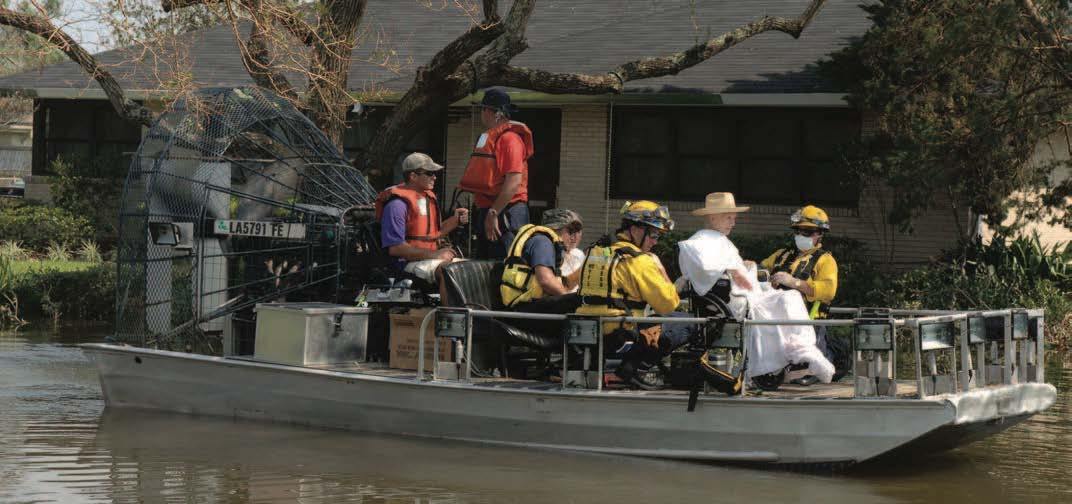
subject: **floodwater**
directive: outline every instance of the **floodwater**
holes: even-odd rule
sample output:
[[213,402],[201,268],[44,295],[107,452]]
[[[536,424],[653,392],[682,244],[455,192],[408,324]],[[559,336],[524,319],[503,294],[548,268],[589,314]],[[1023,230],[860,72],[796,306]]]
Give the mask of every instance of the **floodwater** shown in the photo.
[[103,339],[101,328],[0,333],[0,502],[271,502],[452,503],[725,502],[843,502],[860,503],[966,501],[975,504],[1015,502],[1072,502],[1072,370],[1052,363],[1047,378],[1060,389],[1058,403],[1051,410],[986,441],[927,458],[879,463],[836,475],[816,475],[681,462],[509,448],[312,429],[242,421],[126,411],[105,411],[96,374],[75,344]]

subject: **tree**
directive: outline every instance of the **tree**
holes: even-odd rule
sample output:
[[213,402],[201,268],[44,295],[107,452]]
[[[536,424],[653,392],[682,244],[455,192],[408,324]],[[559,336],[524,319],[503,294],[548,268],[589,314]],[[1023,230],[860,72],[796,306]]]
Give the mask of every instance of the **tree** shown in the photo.
[[[678,53],[624,63],[602,74],[555,73],[510,65],[511,60],[527,48],[525,31],[536,4],[536,0],[515,0],[502,18],[497,0],[458,0],[453,3],[462,6],[474,20],[471,27],[441,49],[430,61],[418,68],[414,82],[392,110],[383,127],[372,140],[367,155],[354,162],[361,169],[388,166],[409,139],[425,125],[429,118],[441,114],[450,104],[485,86],[501,85],[551,93],[595,94],[621,93],[626,82],[675,74],[710,58],[758,34],[776,30],[798,38],[826,1],[811,0],[800,16],[792,19],[765,16],[731,31],[700,42]],[[211,8],[214,15],[231,23],[249,76],[260,86],[267,88],[296,103],[336,144],[341,146],[347,109],[354,102],[346,87],[351,54],[356,45],[368,0],[318,0],[304,5],[290,0],[160,0],[164,13],[193,8]],[[0,8],[0,23],[37,35],[63,52],[97,81],[120,116],[145,124],[152,123],[153,113],[129,99],[109,71],[46,17]],[[306,80],[304,93],[291,81],[295,77]]]
[[1072,100],[1072,59],[1068,57],[1069,20],[1060,1],[1046,1],[1043,11],[1052,17],[1033,17],[1041,15],[1031,0],[886,0],[864,7],[875,24],[862,38],[819,65],[821,71],[843,89],[849,90],[849,102],[876,117],[876,132],[846,154],[846,160],[866,182],[883,184],[892,198],[887,219],[907,231],[920,213],[943,206],[952,212],[964,238],[974,235],[974,223],[961,222],[965,207],[999,229],[1012,209],[1020,216],[1061,218],[1070,182],[1054,181],[1051,176],[1060,162],[1037,163],[1031,160],[1040,142],[1068,128],[1067,116]]

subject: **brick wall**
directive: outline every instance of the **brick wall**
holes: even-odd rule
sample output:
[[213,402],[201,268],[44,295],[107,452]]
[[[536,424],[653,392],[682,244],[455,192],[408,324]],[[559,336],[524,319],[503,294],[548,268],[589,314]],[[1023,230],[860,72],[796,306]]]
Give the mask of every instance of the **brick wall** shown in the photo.
[[[617,227],[616,213],[625,201],[607,199],[608,114],[612,113],[606,105],[567,105],[562,108],[562,133],[560,175],[560,185],[557,192],[558,205],[578,212],[585,221],[585,241],[590,242]],[[835,234],[858,239],[866,243],[873,259],[884,262],[891,259],[895,266],[906,267],[923,262],[956,242],[957,227],[952,211],[936,211],[918,220],[913,234],[904,235],[884,226],[883,194],[865,191],[858,209],[829,209]],[[448,195],[460,178],[474,141],[482,131],[478,121],[474,122],[468,109],[452,109],[447,131]],[[740,215],[736,232],[744,234],[770,234],[787,232],[788,216],[797,208],[784,206],[754,205],[751,211]],[[697,202],[666,202],[680,230],[694,231],[702,226],[701,219],[690,215],[689,211],[700,206]],[[962,215],[961,226],[968,226],[967,215]],[[743,205],[749,205],[748,201],[738,201]]]

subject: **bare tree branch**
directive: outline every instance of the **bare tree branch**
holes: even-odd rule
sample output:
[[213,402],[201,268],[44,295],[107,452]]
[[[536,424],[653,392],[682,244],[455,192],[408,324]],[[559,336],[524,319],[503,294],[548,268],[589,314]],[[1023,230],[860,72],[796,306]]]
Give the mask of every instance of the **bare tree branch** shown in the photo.
[[483,11],[485,20],[498,19],[498,0],[483,0]]
[[172,12],[172,11],[196,5],[206,5],[226,2],[228,0],[161,0],[161,6],[164,12]]
[[1021,10],[1035,28],[1038,35],[1042,37],[1045,42],[1051,46],[1058,47],[1062,45],[1057,32],[1051,27],[1043,17],[1032,0],[1018,0]]
[[82,67],[100,86],[119,115],[124,118],[145,125],[151,125],[154,115],[150,110],[126,98],[123,89],[111,74],[99,64],[97,60],[67,34],[55,26],[45,17],[19,13],[5,8],[0,8],[0,25],[10,26],[36,35],[57,48]]
[[498,74],[485,76],[486,81],[494,79],[496,84],[558,94],[568,93],[579,94],[622,93],[626,82],[677,74],[681,71],[692,67],[756,35],[770,31],[779,31],[798,38],[824,4],[826,0],[813,0],[801,16],[793,19],[774,17],[765,17],[680,52],[657,58],[644,58],[626,63],[605,74],[592,75],[568,73],[553,73],[535,69],[507,66]]
[[[477,66],[486,67],[503,64],[525,49],[524,32],[535,5],[534,0],[515,0],[504,22],[494,22],[489,13],[495,13],[497,6],[495,0],[486,0],[484,4],[485,20],[482,26],[473,27],[434,56],[430,64],[418,71],[414,84],[399,101],[381,130],[371,141],[366,159],[359,161],[359,169],[385,169],[394,160],[394,155],[408,139],[405,132],[418,131],[431,115],[446,108],[449,104],[473,92],[477,88],[468,86],[476,83],[473,69]],[[467,60],[484,46],[488,46],[488,50],[471,60]]]
[[323,0],[324,12],[320,17],[317,29],[318,42],[313,45],[307,101],[311,119],[325,130],[325,134],[341,149],[345,126],[346,107],[351,101],[347,89],[348,75],[351,62],[351,55],[357,40],[357,32],[363,17],[368,0]]
[[[252,19],[248,40],[244,43],[238,43],[242,59],[248,73],[257,85],[272,90],[285,98],[293,101],[297,101],[297,93],[293,86],[282,72],[277,69],[272,57],[267,30],[269,23],[263,17],[262,0],[245,0],[241,3],[247,8]],[[228,2],[227,6],[233,29],[237,38],[239,33],[238,22],[238,17]]]

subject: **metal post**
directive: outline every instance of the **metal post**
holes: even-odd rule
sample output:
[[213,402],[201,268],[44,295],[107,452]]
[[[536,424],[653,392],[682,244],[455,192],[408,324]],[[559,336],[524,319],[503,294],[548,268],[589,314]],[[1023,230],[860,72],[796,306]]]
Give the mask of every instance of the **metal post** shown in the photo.
[[465,373],[465,380],[467,383],[471,383],[471,369],[472,341],[473,317],[471,312],[468,313],[466,318],[465,351],[465,358],[466,362]]
[[598,374],[597,391],[602,391],[603,387],[604,377],[604,343],[603,324],[599,323],[599,335],[597,347],[597,363]]
[[1003,383],[1007,384],[1011,384],[1015,383],[1015,347],[1012,338],[1012,316],[1011,311],[1004,314],[1004,344]]
[[1036,338],[1035,347],[1036,357],[1035,376],[1034,378],[1037,383],[1045,383],[1045,377],[1045,325],[1044,318],[1041,318],[1037,323],[1039,326],[1036,332]]
[[[423,367],[424,361],[424,354],[423,350],[424,346],[424,338],[429,320],[431,319],[438,309],[432,309],[422,320],[418,333],[418,361],[417,366],[416,381],[419,382],[423,381],[424,377],[424,371]],[[435,379],[434,368],[433,370],[433,379]]]
[[[972,374],[972,367],[969,338],[970,324],[969,319],[966,318],[957,325],[960,329],[959,334],[959,341],[961,348],[961,369],[964,374],[963,386],[956,389],[964,391],[971,389]],[[957,375],[956,369],[954,365],[954,371]]]
[[[744,373],[744,365],[747,359],[747,346],[748,330],[749,321],[746,319],[741,321],[740,326],[741,336],[740,340],[741,344],[741,372]],[[747,392],[748,379],[745,376],[742,382],[741,393],[739,394],[743,397]],[[728,362],[730,363],[731,375],[732,373],[732,352],[729,352]]]
[[921,348],[920,333],[918,321],[913,320],[907,325],[912,335],[916,368],[917,392],[920,399],[926,398],[922,373]]

